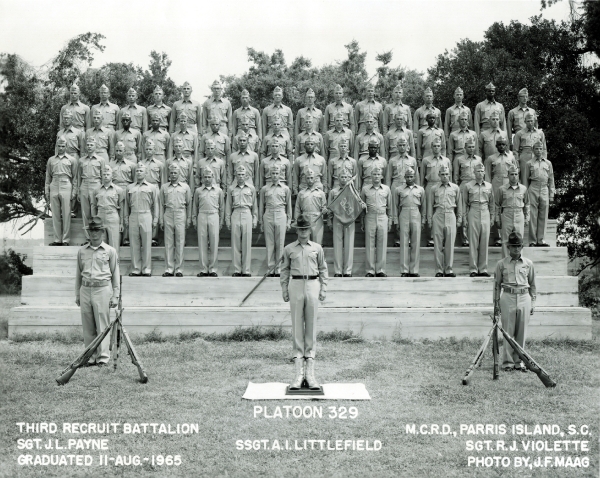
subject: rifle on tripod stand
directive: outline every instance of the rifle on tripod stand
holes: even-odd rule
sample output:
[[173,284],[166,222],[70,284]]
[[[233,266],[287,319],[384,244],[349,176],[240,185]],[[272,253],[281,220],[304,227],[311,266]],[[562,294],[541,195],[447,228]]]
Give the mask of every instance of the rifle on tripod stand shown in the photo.
[[[122,323],[122,315],[123,311],[121,293],[116,311],[116,317],[89,346],[85,349],[83,353],[72,362],[68,367],[64,369],[56,380],[59,385],[66,385],[78,369],[86,365],[97,349],[109,333],[111,333],[111,339],[109,349],[111,352],[115,347],[115,351],[113,356],[114,370],[116,370],[120,346],[122,341],[124,341],[133,364],[137,367],[141,383],[148,383],[148,377],[130,338]],[[122,290],[122,277],[121,280],[121,292]]]

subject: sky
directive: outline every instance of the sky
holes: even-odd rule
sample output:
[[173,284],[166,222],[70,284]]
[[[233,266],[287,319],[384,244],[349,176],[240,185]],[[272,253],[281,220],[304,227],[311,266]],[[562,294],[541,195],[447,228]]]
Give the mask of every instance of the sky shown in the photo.
[[[247,46],[271,54],[276,49],[283,50],[288,64],[301,55],[312,60],[314,67],[345,59],[346,55],[344,45],[356,39],[363,51],[367,51],[367,68],[372,75],[377,65],[375,54],[393,50],[392,66],[401,65],[424,72],[435,63],[436,56],[451,49],[463,38],[480,41],[491,23],[517,20],[526,24],[531,16],[540,14],[549,19],[564,20],[568,19],[568,0],[563,0],[540,13],[540,0],[348,0],[254,1],[223,0],[216,2],[173,0],[154,1],[150,0],[104,0],[100,2],[85,0],[0,0],[0,52],[17,54],[34,66],[41,66],[51,60],[70,38],[82,33],[95,32],[106,36],[104,53],[96,53],[93,68],[109,62],[131,62],[147,69],[150,51],[166,52],[173,62],[169,73],[178,85],[188,80],[194,88],[193,96],[199,98],[210,94],[209,85],[222,74],[242,74],[248,69]],[[14,225],[0,225],[0,237],[14,237]],[[44,237],[39,226],[28,237]]]

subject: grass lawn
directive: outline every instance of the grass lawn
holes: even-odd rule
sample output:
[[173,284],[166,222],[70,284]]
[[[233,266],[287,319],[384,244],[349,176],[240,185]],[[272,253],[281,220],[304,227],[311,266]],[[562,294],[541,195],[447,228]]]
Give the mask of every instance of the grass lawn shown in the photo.
[[[93,368],[79,370],[65,387],[58,387],[54,380],[60,371],[83,350],[81,344],[46,341],[20,342],[0,341],[0,384],[2,392],[0,476],[227,476],[404,476],[408,477],[517,476],[598,476],[598,432],[600,368],[599,341],[552,341],[531,343],[528,350],[559,385],[554,389],[546,389],[533,373],[501,373],[500,381],[492,381],[490,351],[469,386],[461,386],[461,379],[480,344],[474,341],[386,342],[320,341],[316,376],[323,382],[364,382],[373,400],[367,402],[271,401],[251,402],[240,399],[249,381],[257,382],[290,381],[294,368],[287,360],[292,346],[288,340],[230,342],[196,340],[135,343],[151,380],[146,385],[138,384],[136,368],[124,356],[117,371]],[[17,456],[34,452],[16,449],[18,438],[52,438],[108,438],[108,456],[181,455],[181,466],[152,466],[148,462],[139,466],[97,466],[99,451],[38,451],[34,453],[90,453],[95,461],[93,467],[61,466],[26,467],[17,465]],[[199,433],[191,435],[142,434],[64,435],[60,432],[64,422],[97,423],[199,423]],[[337,440],[380,440],[383,446],[377,451],[336,451],[308,450],[236,450],[236,440],[272,440],[302,444],[307,440]],[[588,425],[593,436],[534,436],[512,435],[513,424],[557,424],[566,433],[568,425]],[[532,458],[550,456],[588,457],[588,468],[514,468],[515,456]],[[589,452],[522,451],[521,440],[542,440],[589,439]],[[277,406],[322,406],[323,418],[298,419],[254,417],[254,406],[267,406],[271,415]],[[467,440],[503,440],[511,443],[517,439],[519,451],[467,451]],[[460,435],[460,424],[506,424],[507,435]],[[20,434],[16,422],[56,422],[59,427],[59,434]],[[457,436],[407,434],[406,425],[448,424]],[[512,461],[509,467],[476,468],[467,466],[469,456],[485,457],[506,456]],[[358,408],[357,419],[329,419],[329,406]]]

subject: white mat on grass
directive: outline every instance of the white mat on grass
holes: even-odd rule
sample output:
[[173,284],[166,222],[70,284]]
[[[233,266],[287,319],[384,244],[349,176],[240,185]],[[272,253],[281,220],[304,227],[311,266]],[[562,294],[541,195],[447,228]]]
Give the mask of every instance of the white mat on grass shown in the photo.
[[303,400],[307,399],[334,400],[370,400],[371,398],[364,384],[360,383],[339,383],[323,384],[324,395],[285,395],[288,384],[284,383],[255,383],[249,382],[248,386],[242,398],[249,400]]

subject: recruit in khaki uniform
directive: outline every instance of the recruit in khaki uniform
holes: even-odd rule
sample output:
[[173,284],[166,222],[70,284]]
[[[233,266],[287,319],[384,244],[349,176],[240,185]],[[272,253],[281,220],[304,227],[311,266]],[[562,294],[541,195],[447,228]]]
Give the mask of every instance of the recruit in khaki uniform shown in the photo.
[[205,276],[217,277],[218,248],[219,238],[219,234],[224,222],[224,206],[225,206],[223,190],[214,182],[213,170],[209,167],[205,167],[200,170],[202,175],[202,185],[195,190],[192,211],[192,222],[198,233],[198,239],[200,271],[197,275],[199,277],[207,277]]
[[278,86],[273,89],[273,103],[264,108],[262,114],[262,125],[263,129],[262,138],[265,142],[268,133],[272,132],[274,118],[281,117],[282,121],[282,132],[291,140],[293,136],[294,128],[294,122],[292,110],[286,105],[282,104],[283,96],[283,91],[281,87]]
[[280,266],[279,262],[282,255],[285,239],[285,232],[290,229],[292,214],[291,195],[291,191],[287,185],[281,180],[281,167],[277,164],[270,165],[270,173],[269,182],[261,188],[259,195],[259,210],[258,221],[261,228],[261,232],[264,232],[267,252],[267,260],[270,277],[279,277]]
[[399,112],[394,117],[394,121],[384,137],[385,151],[384,155],[388,161],[398,154],[398,150],[397,145],[399,138],[404,137],[407,141],[407,151],[409,155],[416,158],[416,154],[414,136],[412,129],[407,128],[406,123],[408,116],[403,112]]
[[[522,256],[523,240],[521,234],[512,232],[508,238],[507,243],[509,251],[509,255],[497,263],[495,274],[494,301],[495,310],[500,309],[502,325],[503,329],[524,349],[529,319],[534,312],[536,297],[535,270],[532,261]],[[516,352],[505,339],[502,354],[502,366],[504,371],[520,370],[527,373],[527,369]]]
[[[102,241],[104,227],[100,218],[94,217],[88,223],[90,242],[78,250],[76,269],[75,284],[76,303],[81,309],[81,316],[83,329],[84,345],[89,346],[103,331],[110,323],[109,308],[117,306],[120,293],[120,279],[118,255],[115,249]],[[105,366],[110,359],[109,344],[110,338],[107,336],[98,347],[85,366]]]
[[125,157],[133,162],[137,162],[141,159],[142,147],[142,136],[139,130],[131,128],[131,116],[129,112],[125,111],[120,114],[122,128],[115,132],[115,141],[121,141],[125,146]]
[[[310,116],[312,120],[312,125],[315,132],[324,133],[326,130],[323,125],[323,114],[321,110],[315,107],[315,100],[316,96],[313,90],[310,87],[307,91],[305,96],[306,100],[306,107],[300,109],[296,115],[295,128],[294,132],[296,139],[301,132],[305,130],[305,120],[307,116]],[[321,148],[321,154],[323,151]]]
[[502,250],[504,256],[508,255],[508,248],[507,243],[510,233],[514,231],[519,233],[522,236],[524,232],[524,224],[529,221],[529,200],[526,187],[518,182],[519,178],[519,171],[517,166],[513,163],[508,170],[509,182],[499,187],[494,193],[496,204],[495,210],[496,216],[496,223],[501,232]]
[[427,87],[423,94],[424,104],[415,111],[412,125],[415,138],[418,134],[419,130],[428,125],[426,118],[427,114],[431,113],[435,114],[436,120],[434,125],[438,128],[442,128],[441,110],[433,106],[433,99],[434,97],[431,88]]
[[86,139],[86,150],[87,154],[78,161],[78,174],[77,199],[81,205],[83,223],[85,235],[89,239],[87,231],[88,220],[92,217],[91,210],[91,199],[95,190],[99,188],[101,184],[102,172],[107,163],[104,159],[95,154],[95,141],[93,137]]
[[189,129],[188,123],[188,119],[186,115],[180,115],[178,122],[179,128],[171,134],[169,145],[169,156],[172,156],[174,152],[174,144],[179,138],[183,143],[183,156],[190,159],[194,164],[198,157],[198,135],[193,131]]
[[[473,121],[471,111],[468,107],[463,104],[464,94],[462,88],[458,87],[454,93],[455,104],[450,107],[446,110],[444,125],[444,131],[446,139],[449,139],[451,133],[467,128],[473,128]],[[459,123],[460,116],[466,114],[467,118],[467,123],[464,127]],[[450,155],[449,150],[447,155]]]
[[202,106],[202,132],[209,132],[211,128],[209,126],[211,117],[214,117],[218,123],[217,130],[229,138],[232,134],[232,106],[228,99],[222,97],[223,93],[223,86],[220,81],[216,80],[211,84],[212,96],[205,101]]
[[237,133],[233,138],[231,144],[232,153],[240,151],[239,138],[243,135],[246,139],[248,151],[255,152],[258,156],[261,152],[262,140],[258,135],[250,126],[250,119],[248,115],[244,115],[240,118]]
[[499,117],[499,127],[501,130],[506,132],[506,117],[503,105],[495,100],[496,87],[491,82],[485,87],[486,99],[476,105],[474,116],[474,127],[475,131],[479,136],[484,131],[492,127],[490,120],[490,118],[493,112],[497,113]]
[[[518,169],[518,163],[513,156],[512,152],[508,151],[508,143],[505,137],[502,136],[497,138],[496,147],[498,152],[486,158],[484,164],[486,170],[485,177],[486,181],[491,182],[494,192],[494,198],[498,197],[500,187],[509,183],[509,169],[512,165]],[[501,240],[501,233],[499,229],[497,232],[497,238],[494,246],[500,246],[503,241],[508,237],[507,234],[513,230],[509,229],[506,234],[505,238]]]
[[102,174],[102,183],[101,187],[93,192],[91,205],[92,215],[96,217],[100,217],[105,227],[105,242],[118,251],[120,244],[120,235],[124,228],[123,221],[125,194],[125,190],[120,187],[113,184],[112,179],[113,172],[111,166],[106,166]]
[[110,91],[106,85],[102,85],[99,89],[100,103],[92,106],[91,111],[92,118],[96,111],[100,111],[102,115],[103,119],[102,125],[115,131],[117,128],[117,116],[119,112],[119,106],[109,101]]
[[292,182],[293,186],[292,190],[294,195],[298,195],[301,190],[307,188],[306,175],[306,168],[312,170],[315,175],[315,185],[326,192],[328,191],[328,171],[327,164],[324,158],[315,152],[315,144],[312,138],[308,138],[305,144],[306,151],[295,159],[293,166]]
[[357,190],[359,185],[358,174],[358,166],[356,160],[352,157],[348,156],[349,152],[349,143],[345,138],[341,138],[338,144],[339,152],[339,157],[332,159],[328,162],[328,169],[329,191],[334,188],[339,186],[341,172],[345,169],[349,171],[351,178],[353,178]]
[[439,141],[441,145],[441,150],[442,154],[446,154],[446,141],[443,130],[435,125],[436,117],[434,113],[428,112],[426,116],[427,126],[420,129],[417,134],[417,159],[420,165],[424,159],[433,156],[433,151],[432,144]]
[[[405,178],[405,172],[407,168],[411,168],[416,176],[418,185],[420,179],[417,162],[415,158],[408,155],[408,138],[402,135],[396,141],[396,155],[391,158],[388,163],[385,174],[385,184],[389,185],[393,196],[398,187],[402,186],[406,183]],[[398,214],[396,208],[396,201],[392,201],[392,222],[397,225]],[[393,246],[400,247],[400,230],[396,226],[396,240]]]
[[142,138],[142,159],[146,159],[145,152],[145,146],[148,141],[152,141],[154,144],[154,156],[164,164],[166,161],[167,155],[170,149],[170,136],[166,129],[161,128],[161,118],[158,113],[153,113],[150,117],[150,129],[144,132]]
[[259,178],[259,186],[262,187],[270,182],[270,171],[272,166],[276,164],[280,167],[280,181],[290,188],[290,192],[293,185],[292,174],[292,167],[290,161],[285,157],[281,155],[280,142],[276,139],[272,139],[268,146],[269,146],[270,156],[265,157],[260,161]]
[[[461,187],[461,196],[464,196],[466,184],[475,178],[474,170],[474,166],[479,163],[483,164],[482,159],[474,154],[477,137],[474,131],[468,129],[468,114],[464,111],[460,113],[458,120],[459,129],[451,132],[448,141],[447,155],[453,166],[453,181]],[[469,246],[467,228],[463,221],[462,234],[462,246]]]
[[355,120],[357,127],[357,138],[362,133],[367,132],[367,121],[369,116],[373,116],[375,119],[375,126],[374,124],[375,131],[379,132],[382,130],[383,116],[383,105],[375,100],[375,88],[372,84],[367,84],[366,89],[366,98],[356,104],[354,110],[355,116]]
[[426,199],[427,209],[427,221],[433,232],[436,273],[435,277],[457,277],[453,270],[454,246],[457,226],[462,225],[462,205],[459,186],[449,182],[450,172],[448,166],[440,166],[439,173],[441,182],[430,189]]
[[242,164],[235,169],[236,182],[228,188],[225,210],[225,220],[227,228],[231,231],[231,238],[234,272],[232,277],[251,277],[251,261],[252,229],[257,227],[258,221],[258,209],[256,191],[251,181],[248,181],[247,170]]
[[397,85],[392,92],[393,103],[387,104],[384,109],[383,114],[382,133],[383,131],[384,137],[393,126],[397,115],[401,113],[406,116],[407,125],[412,131],[412,119],[410,106],[402,102],[403,93],[403,89],[401,85]]
[[337,115],[341,114],[343,119],[343,127],[349,129],[355,136],[356,132],[356,127],[353,107],[349,104],[343,101],[343,89],[341,85],[337,84],[334,88],[334,97],[335,101],[327,106],[324,113],[323,122],[323,131],[327,131],[333,129],[335,125],[335,120]]
[[[64,126],[58,132],[56,138],[64,137],[66,141],[66,154],[78,160],[85,151],[85,135],[84,131],[72,125],[73,115],[70,110],[64,110],[63,117]],[[55,146],[55,155],[57,150]]]
[[129,229],[132,269],[128,276],[151,276],[151,248],[152,234],[158,223],[159,215],[159,208],[158,189],[145,180],[146,168],[142,162],[136,166],[136,182],[127,187],[125,205],[125,227]]
[[356,138],[354,148],[354,156],[357,161],[368,154],[369,143],[373,140],[377,140],[381,147],[380,152],[384,155],[384,137],[375,129],[376,125],[376,118],[372,115],[367,115],[365,119],[366,125],[363,132],[359,133]]
[[160,215],[159,222],[160,228],[164,230],[166,268],[163,277],[183,277],[183,269],[185,238],[186,228],[191,225],[191,209],[192,197],[190,188],[187,183],[180,180],[180,169],[177,163],[170,163],[169,168],[169,182],[161,186],[159,198],[160,204]]
[[358,160],[357,169],[358,185],[357,189],[362,190],[363,187],[372,183],[372,169],[376,167],[384,171],[386,170],[387,162],[383,157],[378,154],[380,146],[380,142],[378,138],[373,138],[369,141],[368,148],[368,156],[365,155]]
[[258,154],[255,152],[249,149],[249,142],[248,144],[249,135],[243,131],[240,131],[237,136],[238,144],[238,150],[232,153],[227,164],[227,179],[228,187],[236,182],[237,170],[240,166],[244,168],[246,172],[246,181],[256,189],[259,183],[259,170],[260,166]]
[[463,224],[468,228],[469,240],[469,268],[471,277],[480,276],[489,277],[488,269],[488,253],[491,219],[495,217],[495,201],[492,184],[484,180],[484,165],[479,163],[474,167],[475,179],[467,182],[465,188],[460,189],[463,202],[464,219]]
[[[452,172],[452,164],[448,158],[440,154],[441,150],[441,142],[439,139],[432,143],[433,157],[426,157],[423,161],[420,168],[421,180],[420,184],[425,188],[426,196],[429,199],[429,193],[432,188],[440,183],[439,171],[442,166],[447,166]],[[431,227],[429,227],[429,239],[427,245],[429,247],[434,247],[433,236],[433,231]]]
[[166,161],[166,165],[165,168],[167,172],[169,167],[174,164],[178,166],[179,170],[179,181],[187,184],[190,189],[190,191],[195,190],[195,180],[192,160],[183,156],[183,142],[181,138],[179,138],[175,141],[174,150],[174,155]]
[[[328,226],[333,232],[334,266],[334,277],[352,277],[354,247],[355,231],[355,220],[348,223],[342,223],[333,211],[329,210]],[[338,197],[347,184],[352,181],[353,176],[349,169],[342,168],[339,173],[339,184],[337,184],[330,190],[328,200],[328,205],[332,204],[334,200]],[[366,209],[366,204],[362,204]]]
[[314,373],[314,362],[316,349],[317,327],[317,320],[319,301],[325,301],[328,272],[323,249],[319,244],[309,240],[310,230],[310,222],[305,218],[299,215],[295,225],[299,239],[285,246],[283,253],[283,264],[281,270],[281,282],[283,300],[290,303],[291,311],[295,372],[295,377],[289,388],[299,390],[305,377],[310,389],[316,389],[320,387]]
[[371,183],[364,186],[361,192],[361,199],[366,205],[366,210],[361,220],[361,228],[365,233],[366,273],[366,277],[388,277],[385,272],[386,262],[388,233],[390,232],[392,223],[391,217],[392,195],[389,187],[381,183],[382,177],[382,169],[376,166],[371,169]]
[[297,134],[295,144],[295,156],[297,157],[305,153],[305,144],[309,139],[313,141],[315,145],[315,152],[323,156],[325,151],[324,144],[324,139],[320,132],[315,130],[314,125],[316,122],[312,115],[305,115],[303,119],[303,129]]
[[69,90],[69,102],[61,107],[59,121],[59,128],[65,128],[64,119],[64,113],[69,110],[72,114],[73,120],[72,125],[82,131],[84,131],[91,126],[90,108],[79,100],[80,90],[76,84],[73,84]]
[[195,170],[198,175],[198,179],[197,184],[200,185],[203,181],[202,171],[207,167],[213,172],[213,181],[225,194],[227,190],[227,179],[226,164],[224,160],[219,157],[215,156],[216,152],[216,146],[213,140],[209,140],[205,143],[205,147],[207,156],[199,159],[195,165]]
[[117,118],[117,122],[120,123],[124,113],[129,112],[131,119],[131,128],[138,131],[142,134],[148,129],[148,116],[146,108],[137,104],[137,100],[138,96],[136,91],[134,88],[130,88],[127,93],[127,97],[128,105],[120,109],[119,114]]
[[333,128],[328,131],[323,135],[324,149],[323,155],[329,165],[333,159],[340,157],[339,145],[342,140],[344,140],[348,143],[347,150],[352,152],[354,141],[354,135],[351,130],[344,126],[344,117],[342,113],[338,113],[335,117],[335,123]]
[[554,200],[555,190],[554,177],[552,163],[548,160],[543,158],[543,146],[541,142],[538,142],[533,145],[534,157],[528,161],[526,165],[524,186],[526,186],[530,209],[529,234],[529,247],[538,246],[548,247],[550,245],[544,240],[549,206]]
[[518,131],[513,140],[513,150],[516,160],[518,161],[521,174],[521,182],[525,185],[525,173],[527,169],[527,163],[534,157],[533,152],[533,145],[539,142],[542,147],[542,157],[547,159],[547,153],[546,140],[543,131],[534,126],[534,121],[535,117],[533,113],[529,112],[525,116],[525,128]]
[[164,98],[164,92],[161,87],[157,85],[154,90],[153,93],[154,104],[147,106],[147,114],[150,121],[156,115],[159,119],[159,129],[165,132],[168,132],[170,119],[172,108],[163,102]]
[[[117,142],[115,145],[115,159],[109,163],[109,165],[113,172],[113,183],[122,188],[126,195],[128,186],[134,182],[135,175],[136,164],[124,158],[125,150],[125,145],[121,142]],[[124,246],[129,246],[130,244],[128,239],[129,235],[128,227],[124,227],[122,234],[122,242]]]
[[47,163],[45,186],[45,195],[46,203],[50,205],[52,216],[54,235],[54,241],[48,245],[52,246],[69,245],[70,239],[71,209],[71,202],[76,196],[77,189],[73,183],[77,177],[77,161],[72,157],[66,154],[66,139],[62,137],[57,140],[57,154],[49,159]]
[[85,138],[94,137],[96,144],[96,154],[102,157],[108,162],[114,160],[115,134],[114,130],[102,125],[103,120],[102,113],[96,109],[93,114],[93,126],[85,131]]
[[263,159],[270,151],[270,146],[273,141],[276,140],[280,147],[280,151],[287,159],[292,159],[293,147],[293,143],[287,130],[283,126],[283,122],[280,116],[274,116],[272,119],[271,128],[270,132],[265,136],[261,146]]
[[[155,156],[155,146],[152,140],[148,140],[145,145],[144,159],[142,162],[146,168],[146,176],[145,178],[148,183],[156,187],[157,191],[160,191],[161,186],[167,182],[167,177],[165,164]],[[152,240],[152,246],[158,246],[158,243],[156,239],[158,234],[158,227],[155,225],[153,229]]]
[[490,128],[482,131],[478,136],[478,155],[481,157],[485,165],[485,160],[489,157],[498,152],[496,147],[497,141],[501,138],[505,139],[508,145],[508,139],[506,133],[499,126],[499,116],[498,112],[494,111],[489,118]]
[[229,137],[220,129],[223,125],[222,121],[217,116],[210,116],[208,119],[208,129],[206,133],[202,135],[201,139],[199,140],[198,155],[203,158],[206,155],[205,146],[211,140],[214,142],[216,150],[216,155],[225,161],[228,161],[231,151],[231,143]]
[[398,215],[393,220],[397,220],[400,242],[401,277],[419,277],[420,251],[421,234],[422,226],[426,220],[426,201],[425,190],[420,186],[415,184],[416,171],[409,166],[404,169],[405,179],[405,183],[397,187],[394,191],[393,200]]
[[526,106],[529,98],[527,89],[523,88],[518,93],[518,99],[519,105],[511,110],[509,112],[507,116],[507,128],[506,130],[510,141],[512,141],[512,136],[522,129],[526,127],[525,120],[525,115],[529,112],[533,113],[535,118],[534,125],[538,129],[537,114],[533,108]]
[[202,114],[202,107],[199,102],[191,99],[192,87],[186,80],[182,86],[183,99],[174,102],[170,116],[169,129],[170,134],[174,133],[176,129],[176,125],[180,124],[179,117],[185,116],[188,127],[191,132],[199,135],[201,134]]
[[307,185],[299,192],[296,200],[294,217],[297,218],[302,215],[311,222],[311,239],[315,242],[322,244],[324,229],[324,224],[323,217],[326,213],[327,203],[327,199],[326,195],[323,191],[322,186],[316,183],[316,173],[306,165],[303,174]]
[[[260,139],[262,139],[263,130],[261,120],[261,115],[257,108],[250,105],[250,95],[247,89],[242,90],[240,98],[241,102],[241,107],[237,109],[233,112],[232,127],[232,135],[237,135],[240,131],[243,117],[247,117],[248,121],[248,129],[244,130],[247,134],[249,130]],[[232,143],[233,149],[235,149],[235,139]],[[257,148],[252,150],[258,152]]]

